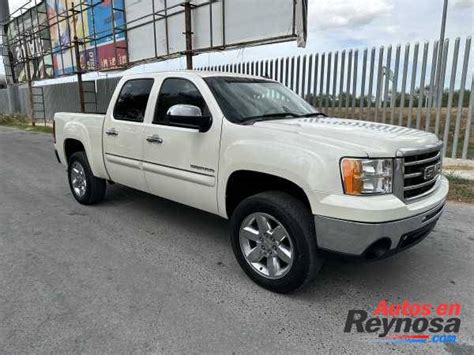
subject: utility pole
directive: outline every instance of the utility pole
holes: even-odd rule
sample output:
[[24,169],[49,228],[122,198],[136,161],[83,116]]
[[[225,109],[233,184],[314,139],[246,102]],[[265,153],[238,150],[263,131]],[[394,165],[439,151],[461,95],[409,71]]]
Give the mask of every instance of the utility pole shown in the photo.
[[192,5],[190,0],[186,0],[184,5],[185,17],[185,26],[186,46],[186,67],[189,71],[193,69],[193,60],[192,37],[193,34],[192,29]]
[[436,74],[436,79],[435,86],[436,90],[433,94],[436,99],[435,101],[437,106],[442,97],[443,88],[441,87],[441,83],[442,59],[444,47],[445,36],[446,22],[447,18],[448,0],[444,0],[443,10],[442,15],[440,35],[439,44],[439,49],[437,57]]
[[76,66],[76,71],[78,83],[80,103],[80,109],[81,113],[85,113],[85,103],[83,86],[82,71],[80,53],[80,49],[79,47],[80,43],[79,39],[77,35],[77,24],[76,13],[79,13],[75,9],[74,3],[71,4],[72,8],[71,9],[73,24],[74,33],[73,42],[75,54]]

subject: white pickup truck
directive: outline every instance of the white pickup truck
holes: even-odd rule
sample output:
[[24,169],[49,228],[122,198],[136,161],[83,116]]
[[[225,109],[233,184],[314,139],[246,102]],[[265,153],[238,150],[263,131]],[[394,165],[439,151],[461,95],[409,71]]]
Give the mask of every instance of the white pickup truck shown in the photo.
[[448,190],[448,182],[440,173],[442,144],[435,135],[423,131],[385,124],[327,117],[280,83],[265,78],[225,73],[184,71],[124,76],[120,81],[105,115],[62,113],[55,114],[55,149],[59,161],[67,167],[71,193],[80,204],[93,204],[103,200],[107,181],[121,184],[212,213],[230,219],[231,242],[237,261],[250,278],[260,285],[276,292],[289,292],[311,280],[318,272],[327,253],[362,259],[376,259],[390,255],[412,246],[429,234],[442,214]]

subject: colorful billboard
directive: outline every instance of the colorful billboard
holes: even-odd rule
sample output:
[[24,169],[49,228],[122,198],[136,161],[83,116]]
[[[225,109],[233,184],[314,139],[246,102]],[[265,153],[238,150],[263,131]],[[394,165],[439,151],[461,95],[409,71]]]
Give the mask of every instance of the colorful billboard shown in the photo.
[[11,57],[12,74],[16,82],[23,82],[28,80],[28,72],[26,63],[29,62],[30,75],[32,80],[39,80],[53,77],[53,72],[51,52],[51,43],[48,29],[44,25],[46,22],[46,11],[45,4],[42,3],[37,6],[29,9],[19,16],[11,20],[6,26],[7,44],[8,50]]
[[[83,0],[79,2],[75,0],[46,0],[49,26],[51,35],[54,75],[58,76],[72,74],[76,71],[76,62],[73,41],[76,35],[80,43],[80,58],[82,70],[89,71],[110,69],[126,64],[127,56],[124,28],[125,24],[124,10],[124,0]],[[75,17],[68,15],[73,13],[72,9],[73,5]]]

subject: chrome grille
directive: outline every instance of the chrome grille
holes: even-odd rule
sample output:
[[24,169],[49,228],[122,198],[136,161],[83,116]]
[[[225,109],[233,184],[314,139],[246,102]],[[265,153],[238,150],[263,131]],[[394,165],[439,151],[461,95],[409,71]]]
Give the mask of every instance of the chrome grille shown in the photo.
[[404,175],[403,192],[404,200],[409,201],[424,196],[432,192],[436,187],[440,177],[442,156],[441,149],[441,145],[437,145],[436,147],[432,147],[425,150],[419,150],[412,152],[408,152],[403,155],[403,169]]

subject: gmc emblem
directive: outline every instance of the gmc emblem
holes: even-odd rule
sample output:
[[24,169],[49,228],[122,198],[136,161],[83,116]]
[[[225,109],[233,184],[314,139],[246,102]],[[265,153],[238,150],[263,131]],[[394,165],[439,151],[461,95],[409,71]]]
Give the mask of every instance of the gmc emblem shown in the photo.
[[424,172],[424,181],[431,180],[436,177],[439,173],[441,169],[441,162],[437,163],[437,164],[425,167]]

